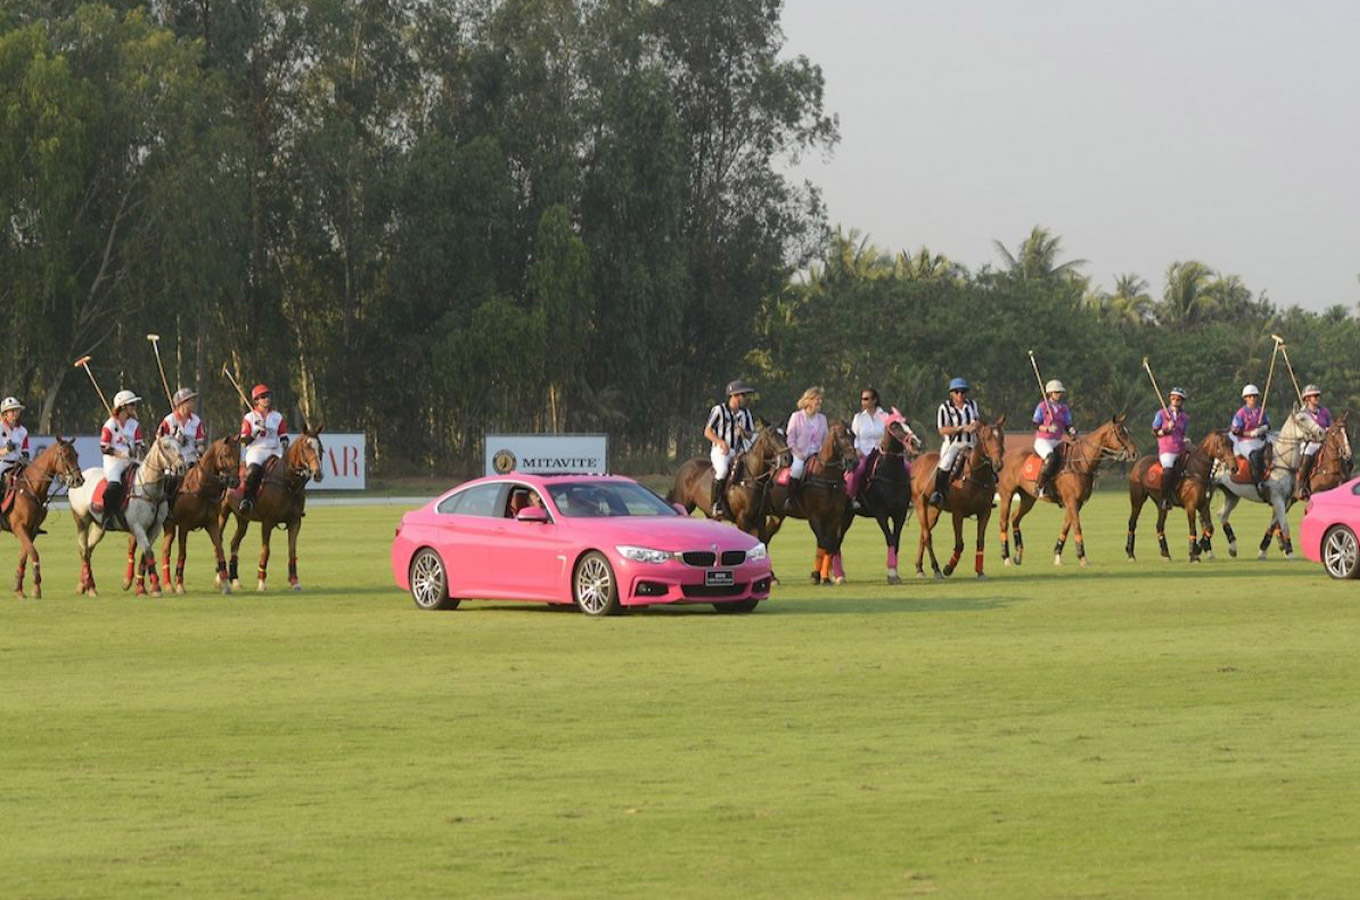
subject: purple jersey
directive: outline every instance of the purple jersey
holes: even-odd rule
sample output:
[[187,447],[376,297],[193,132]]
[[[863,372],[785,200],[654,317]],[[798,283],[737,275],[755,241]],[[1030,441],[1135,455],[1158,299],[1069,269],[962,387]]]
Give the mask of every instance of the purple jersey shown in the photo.
[[1332,418],[1329,409],[1324,406],[1319,406],[1316,412],[1304,406],[1303,412],[1310,416],[1319,427],[1325,430],[1331,426],[1332,422]]
[[1243,405],[1232,418],[1231,433],[1239,438],[1248,439],[1254,439],[1253,431],[1260,426],[1269,426],[1269,418],[1264,409],[1260,407],[1251,407]]
[[1186,434],[1189,418],[1188,414],[1183,409],[1172,412],[1169,408],[1165,410],[1158,410],[1153,419],[1152,428],[1157,437],[1159,454],[1166,453],[1180,453],[1184,451]]
[[1070,410],[1066,404],[1061,402],[1043,401],[1036,407],[1032,420],[1038,427],[1034,435],[1035,439],[1053,441],[1060,440],[1063,434],[1072,427],[1072,419]]

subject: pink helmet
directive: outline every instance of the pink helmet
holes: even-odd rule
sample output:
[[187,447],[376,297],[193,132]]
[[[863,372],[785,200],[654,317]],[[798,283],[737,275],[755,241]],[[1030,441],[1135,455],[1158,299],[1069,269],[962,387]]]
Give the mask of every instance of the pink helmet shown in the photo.
[[252,388],[251,397],[252,401],[256,401],[263,397],[270,396],[271,392],[268,386],[262,383],[259,383]]

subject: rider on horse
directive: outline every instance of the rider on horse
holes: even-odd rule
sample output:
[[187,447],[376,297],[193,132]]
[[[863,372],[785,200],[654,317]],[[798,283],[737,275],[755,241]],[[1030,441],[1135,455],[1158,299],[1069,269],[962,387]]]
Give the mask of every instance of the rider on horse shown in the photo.
[[1042,497],[1052,489],[1052,481],[1062,463],[1063,454],[1059,451],[1064,435],[1075,438],[1076,430],[1073,425],[1071,411],[1063,399],[1067,391],[1061,381],[1052,378],[1045,386],[1045,399],[1036,407],[1032,420],[1036,427],[1034,439],[1034,452],[1045,462],[1036,490],[1036,496]]
[[251,393],[252,410],[244,416],[240,433],[243,444],[247,445],[246,456],[247,473],[244,496],[240,503],[241,513],[249,513],[253,507],[268,459],[282,457],[288,445],[287,427],[282,415],[273,409],[270,388],[262,383],[254,386]]
[[[1321,389],[1315,384],[1308,384],[1301,395],[1305,405],[1303,411],[1325,432],[1332,424],[1331,413],[1327,407],[1321,405]],[[1311,494],[1310,481],[1317,454],[1323,444],[1310,440],[1304,444],[1302,450],[1303,455],[1296,490],[1296,497],[1301,500],[1307,499]]]
[[1164,510],[1171,510],[1182,473],[1182,455],[1185,449],[1186,433],[1189,417],[1182,407],[1187,396],[1183,388],[1173,387],[1169,393],[1169,407],[1157,411],[1152,422],[1152,430],[1158,441],[1158,458],[1162,468],[1159,507]]
[[802,489],[806,460],[820,451],[828,435],[828,424],[825,416],[820,411],[825,391],[819,385],[806,389],[798,401],[798,408],[790,417],[786,428],[788,445],[793,457],[784,512],[789,513],[794,511]]
[[[888,423],[893,416],[882,408],[878,391],[870,386],[861,391],[862,410],[856,414],[851,423],[851,430],[854,436],[854,442],[859,461],[848,485],[848,491],[852,499],[853,508],[858,512],[862,507],[859,494],[872,459],[877,453]],[[908,446],[916,440],[914,433],[903,421],[903,426]]]
[[1230,431],[1234,444],[1234,453],[1248,461],[1252,480],[1264,497],[1266,491],[1264,454],[1269,425],[1269,414],[1258,405],[1260,400],[1260,390],[1256,385],[1248,383],[1241,393],[1245,404],[1233,416]]
[[[0,500],[4,499],[9,493],[11,479],[30,459],[28,430],[19,423],[20,414],[25,407],[14,397],[6,397],[0,404]],[[3,521],[3,509],[0,509],[0,521]]]
[[937,430],[944,439],[936,469],[934,488],[928,503],[943,508],[956,466],[960,465],[976,442],[975,433],[981,421],[977,401],[967,398],[970,387],[966,379],[956,376],[949,384],[950,398],[940,404],[937,415]]
[[133,392],[125,389],[117,392],[114,397],[111,416],[104,424],[101,432],[100,443],[104,473],[107,483],[104,495],[104,510],[103,529],[108,530],[116,523],[121,510],[124,489],[123,474],[145,453],[145,446],[139,424],[135,417],[136,405],[142,399]]
[[181,455],[187,467],[191,467],[197,463],[206,446],[206,435],[204,426],[194,410],[195,392],[187,388],[180,388],[173,396],[173,411],[165,416],[158,426],[156,433],[157,438],[167,435],[173,436],[180,447]]
[[712,407],[703,434],[711,443],[710,458],[713,467],[712,506],[714,518],[726,517],[725,500],[727,482],[733,463],[750,445],[755,429],[752,413],[746,407],[748,396],[755,392],[753,388],[738,379],[729,383],[726,389],[727,401]]

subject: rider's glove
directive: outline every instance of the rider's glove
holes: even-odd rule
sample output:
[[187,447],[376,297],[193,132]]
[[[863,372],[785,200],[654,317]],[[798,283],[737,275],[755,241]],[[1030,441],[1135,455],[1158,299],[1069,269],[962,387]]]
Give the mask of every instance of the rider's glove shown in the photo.
[[6,452],[13,452],[17,446],[13,440],[6,440]]
[[1268,426],[1262,425],[1253,430],[1253,435],[1256,437],[1261,437],[1265,436],[1268,432]]

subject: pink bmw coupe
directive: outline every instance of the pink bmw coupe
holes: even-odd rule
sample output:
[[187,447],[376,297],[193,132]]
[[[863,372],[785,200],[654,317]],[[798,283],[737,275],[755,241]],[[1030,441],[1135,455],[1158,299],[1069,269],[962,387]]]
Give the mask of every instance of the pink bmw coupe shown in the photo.
[[1300,527],[1300,542],[1302,551],[1308,559],[1321,563],[1332,578],[1349,579],[1360,577],[1360,541],[1356,540],[1360,532],[1360,478],[1353,478],[1335,488],[1313,495],[1307,503]]
[[773,576],[764,543],[727,524],[688,517],[640,484],[620,476],[540,476],[514,474],[471,480],[401,518],[392,547],[391,562],[396,583],[408,591],[421,609],[454,609],[467,598],[574,604],[589,616],[618,614],[623,607],[676,603],[711,603],[721,612],[750,612],[769,595]]

